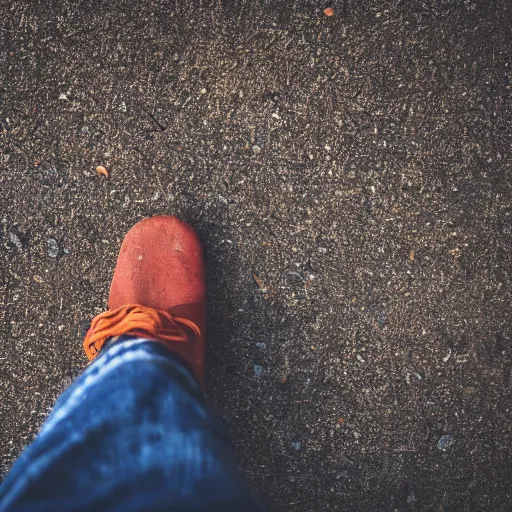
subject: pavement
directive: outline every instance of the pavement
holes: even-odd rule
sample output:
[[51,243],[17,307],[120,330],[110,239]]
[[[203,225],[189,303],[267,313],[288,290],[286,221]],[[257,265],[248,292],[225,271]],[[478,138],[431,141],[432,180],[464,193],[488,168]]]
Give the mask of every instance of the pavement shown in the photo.
[[[3,475],[36,433],[58,395],[87,364],[80,343],[84,323],[104,308],[121,238],[136,221],[155,214],[177,214],[192,224],[204,240],[208,262],[209,310],[208,397],[230,427],[243,468],[270,511],[507,511],[512,500],[512,367],[511,288],[512,6],[507,0],[335,1],[329,4],[304,0],[137,1],[99,2],[2,0],[0,10],[0,464]],[[108,169],[108,177],[95,171],[98,165]]]

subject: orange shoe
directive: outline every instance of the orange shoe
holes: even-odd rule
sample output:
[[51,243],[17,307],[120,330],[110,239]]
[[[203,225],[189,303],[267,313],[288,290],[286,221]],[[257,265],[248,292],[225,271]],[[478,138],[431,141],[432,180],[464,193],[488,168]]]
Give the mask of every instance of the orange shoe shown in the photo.
[[89,359],[93,359],[108,338],[128,334],[160,341],[183,360],[200,383],[204,384],[205,336],[206,310],[206,292],[204,262],[202,245],[196,232],[187,224],[174,216],[156,216],[143,220],[132,227],[125,237],[120,251],[111,286],[107,311],[94,318],[84,340],[84,348]]

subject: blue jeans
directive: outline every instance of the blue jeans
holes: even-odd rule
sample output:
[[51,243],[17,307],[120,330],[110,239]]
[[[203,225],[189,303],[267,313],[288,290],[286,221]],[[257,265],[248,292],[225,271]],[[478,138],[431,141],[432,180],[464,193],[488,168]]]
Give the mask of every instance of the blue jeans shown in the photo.
[[212,511],[262,511],[261,505],[251,492],[239,470],[226,428],[209,408],[198,385],[184,365],[161,344],[142,339],[123,338],[106,348],[73,384],[61,395],[35,441],[23,452],[0,487],[0,511],[53,511]]

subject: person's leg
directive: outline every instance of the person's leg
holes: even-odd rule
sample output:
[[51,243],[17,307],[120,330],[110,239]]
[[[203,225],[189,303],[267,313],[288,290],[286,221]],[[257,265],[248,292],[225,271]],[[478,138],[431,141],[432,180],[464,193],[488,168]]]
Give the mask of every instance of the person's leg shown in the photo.
[[60,398],[37,438],[20,457],[0,487],[0,510],[47,511],[117,510],[122,511],[162,510],[183,511],[252,511],[261,509],[238,470],[227,431],[205,402],[201,389],[186,367],[162,344],[138,338],[123,337],[104,351]]
[[202,245],[194,230],[176,217],[154,217],[136,224],[126,236],[122,244],[109,295],[108,310],[94,318],[83,343],[88,359],[97,358],[60,398],[37,438],[20,457],[0,488],[0,512],[15,510],[31,511],[96,510],[142,511],[151,510],[194,511],[245,511],[260,510],[260,506],[249,490],[237,467],[227,432],[207,406],[203,396],[204,374],[206,293]]

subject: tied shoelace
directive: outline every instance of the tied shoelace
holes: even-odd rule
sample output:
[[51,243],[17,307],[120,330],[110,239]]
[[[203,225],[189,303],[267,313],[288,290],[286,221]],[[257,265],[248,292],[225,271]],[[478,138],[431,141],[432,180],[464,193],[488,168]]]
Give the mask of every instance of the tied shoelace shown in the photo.
[[199,340],[201,333],[199,327],[193,322],[187,319],[173,316],[167,311],[155,309],[137,304],[128,304],[99,314],[92,321],[84,340],[84,349],[89,360],[94,359],[103,346],[107,339],[125,334],[129,334],[133,336],[139,336],[166,342],[186,342]]

